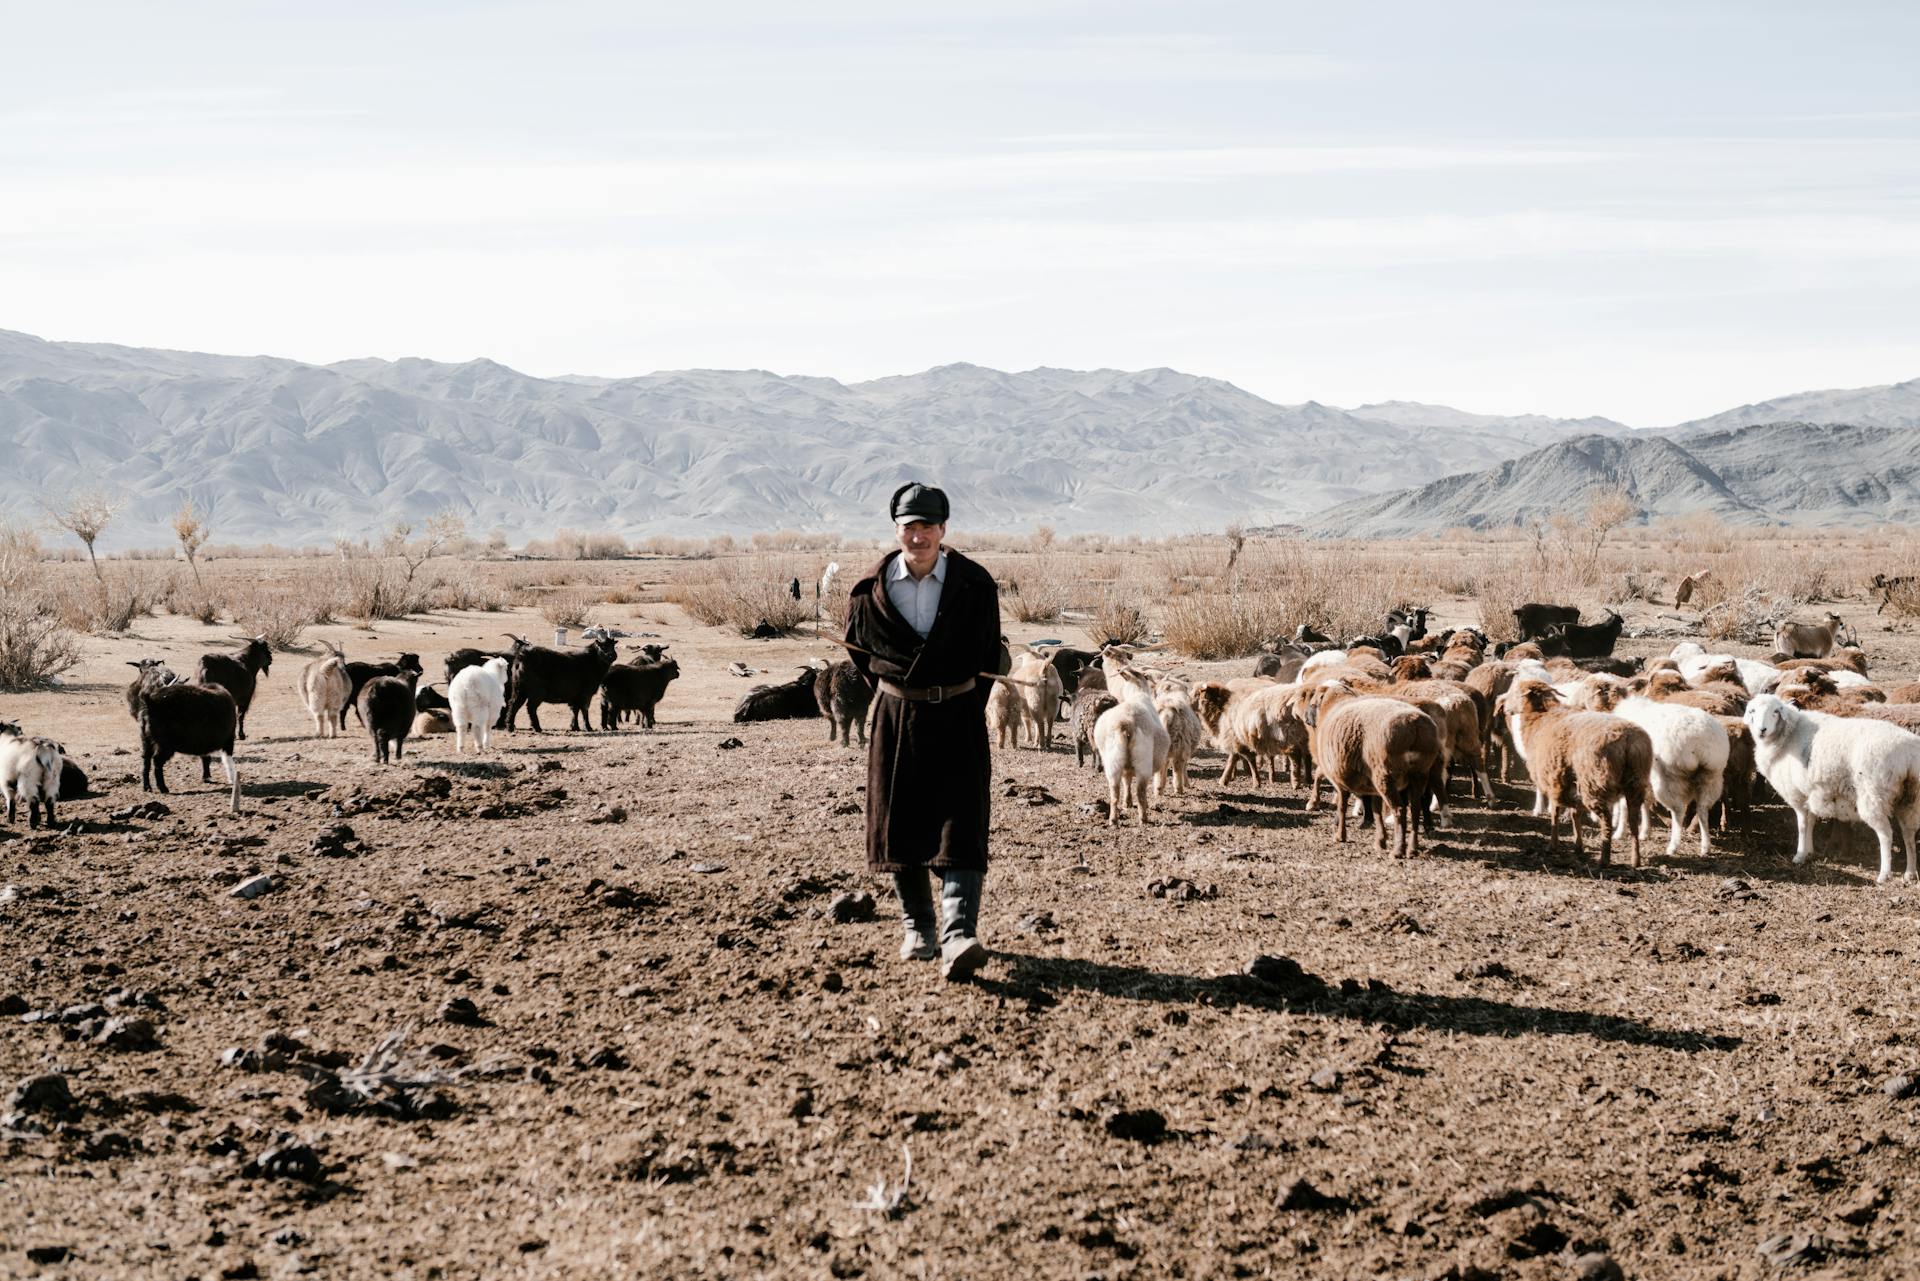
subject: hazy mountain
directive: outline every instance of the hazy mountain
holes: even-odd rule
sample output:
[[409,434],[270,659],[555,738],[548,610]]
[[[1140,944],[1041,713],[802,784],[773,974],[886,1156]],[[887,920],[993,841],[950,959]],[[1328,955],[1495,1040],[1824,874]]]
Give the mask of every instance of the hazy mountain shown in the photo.
[[1536,442],[1557,435],[1623,435],[1635,429],[1603,417],[1561,419],[1538,415],[1501,416],[1477,414],[1436,405],[1405,401],[1388,401],[1360,406],[1346,411],[1358,418],[1404,426],[1423,426],[1483,429],[1524,434]]
[[1650,433],[1623,438],[1584,437],[1556,444],[1485,470],[1446,477],[1427,485],[1339,505],[1304,522],[1311,532],[1340,537],[1404,536],[1454,527],[1495,528],[1563,512],[1579,513],[1598,491],[1621,488],[1646,519],[1708,510],[1730,523],[1861,524],[1908,518],[1920,496],[1920,430],[1785,422],[1695,434],[1680,440]]
[[1488,465],[1534,447],[1547,420],[1492,418],[1438,407],[1388,406],[1372,418],[1313,403],[1278,406],[1225,382],[1164,369],[1006,372],[960,364],[857,384],[755,371],[675,371],[634,378],[533,378],[491,361],[353,360],[330,365],[41,340],[0,330],[0,437],[11,457],[0,481],[6,511],[31,514],[39,498],[102,485],[131,500],[102,545],[166,545],[166,518],[188,494],[210,515],[217,540],[313,543],[454,507],[477,533],[501,526],[515,541],[569,525],[626,534],[875,529],[888,492],[908,478],[935,478],[953,493],[961,528],[1173,532],[1288,521],[1356,496],[1424,483],[1449,471]]
[[1898,428],[1920,428],[1920,379],[1896,384],[1858,389],[1803,392],[1729,410],[1713,416],[1678,425],[1670,434],[1686,437],[1746,426],[1776,423],[1816,423]]

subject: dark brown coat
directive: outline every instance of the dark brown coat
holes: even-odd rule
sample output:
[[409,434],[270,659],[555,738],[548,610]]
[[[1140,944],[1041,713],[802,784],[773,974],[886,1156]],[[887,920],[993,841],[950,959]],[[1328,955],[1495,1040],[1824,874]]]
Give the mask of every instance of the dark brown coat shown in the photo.
[[996,671],[1001,650],[998,588],[988,571],[948,548],[946,576],[934,625],[924,640],[897,612],[884,589],[884,576],[900,552],[892,552],[851,589],[846,637],[854,664],[871,684],[883,678],[907,687],[951,686],[975,678],[976,688],[961,697],[937,703],[896,699],[876,690],[869,748],[867,804],[867,853],[869,870],[890,872],[923,866],[959,870],[986,869],[992,768],[984,710],[993,684],[978,673]]

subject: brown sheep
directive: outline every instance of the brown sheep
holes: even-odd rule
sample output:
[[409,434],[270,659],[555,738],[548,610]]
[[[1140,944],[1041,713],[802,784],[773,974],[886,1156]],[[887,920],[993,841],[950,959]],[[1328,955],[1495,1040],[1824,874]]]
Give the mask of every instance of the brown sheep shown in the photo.
[[1911,682],[1893,687],[1886,691],[1886,701],[1890,704],[1909,704],[1920,703],[1920,682]]
[[1722,797],[1716,809],[1718,817],[1717,827],[1723,833],[1728,829],[1735,811],[1744,819],[1750,810],[1756,769],[1753,736],[1742,718],[1720,715],[1719,720],[1729,735],[1729,756],[1724,775]]
[[[1395,685],[1355,684],[1356,691],[1438,706],[1447,767],[1463,766],[1469,774],[1470,795],[1477,798],[1483,795],[1490,807],[1495,801],[1486,765],[1484,725],[1490,714],[1491,704],[1465,683],[1436,679]],[[1444,807],[1446,774],[1440,775],[1441,791],[1436,800]]]
[[1783,678],[1774,691],[1776,695],[1798,708],[1844,715],[1852,715],[1854,709],[1867,705],[1885,703],[1885,693],[1873,686],[1857,686],[1839,687],[1828,673],[1809,669],[1800,669],[1789,678]]
[[1397,683],[1428,679],[1433,675],[1428,659],[1418,655],[1406,655],[1395,660],[1392,666],[1393,680]]
[[1377,797],[1377,848],[1387,848],[1387,811],[1392,808],[1396,830],[1395,855],[1418,855],[1418,835],[1414,821],[1417,807],[1426,799],[1427,783],[1440,757],[1439,731],[1430,717],[1398,700],[1361,696],[1338,682],[1318,687],[1309,698],[1304,718],[1312,732],[1311,749],[1315,775],[1307,809],[1314,810],[1323,781],[1332,785],[1337,819],[1336,840],[1346,842],[1347,796]]
[[1663,670],[1651,673],[1645,680],[1644,696],[1654,702],[1669,702],[1697,708],[1717,716],[1739,717],[1745,710],[1747,695],[1743,687],[1720,684],[1705,688],[1697,688],[1688,684],[1677,671]]
[[1513,661],[1495,660],[1472,669],[1463,682],[1478,696],[1477,703],[1489,709],[1482,730],[1483,747],[1489,749],[1498,744],[1501,751],[1503,781],[1512,781],[1511,764],[1516,753],[1510,740],[1506,719],[1494,710],[1513,682],[1517,668]]
[[1297,789],[1304,784],[1308,770],[1308,731],[1299,711],[1300,686],[1276,685],[1267,689],[1253,691],[1231,703],[1214,732],[1215,744],[1228,755],[1221,779],[1223,785],[1232,781],[1240,765],[1245,763],[1257,787],[1261,782],[1260,761],[1267,759],[1267,781],[1275,781],[1275,760],[1284,754],[1289,762],[1290,780]]
[[1545,662],[1546,653],[1536,641],[1529,640],[1509,647],[1501,657],[1504,661],[1515,663],[1530,659],[1536,661]]
[[1169,737],[1167,772],[1174,782],[1175,794],[1184,795],[1187,790],[1188,769],[1192,758],[1206,737],[1206,731],[1197,713],[1189,691],[1183,682],[1168,678],[1155,682],[1154,706]]
[[1725,659],[1701,670],[1691,682],[1695,687],[1702,688],[1714,685],[1729,685],[1744,690],[1748,688],[1739,670],[1738,663],[1731,659]]
[[1830,672],[1838,670],[1850,670],[1863,677],[1867,675],[1867,665],[1864,651],[1854,647],[1844,647],[1823,658],[1785,658],[1775,665],[1783,672],[1804,669],[1810,669]]
[[1550,848],[1556,844],[1559,811],[1569,810],[1576,856],[1582,853],[1580,815],[1585,811],[1600,825],[1600,865],[1611,861],[1612,824],[1609,819],[1615,804],[1624,803],[1626,828],[1631,840],[1635,868],[1641,863],[1639,830],[1642,810],[1651,803],[1652,741],[1646,731],[1622,718],[1605,713],[1573,711],[1560,703],[1552,687],[1537,681],[1516,682],[1503,699],[1503,710],[1515,721],[1523,753],[1536,788],[1548,806]]

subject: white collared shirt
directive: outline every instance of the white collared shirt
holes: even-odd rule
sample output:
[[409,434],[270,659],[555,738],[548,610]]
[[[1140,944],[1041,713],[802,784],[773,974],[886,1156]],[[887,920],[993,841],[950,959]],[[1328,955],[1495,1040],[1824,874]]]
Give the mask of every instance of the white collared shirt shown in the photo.
[[895,558],[888,572],[886,586],[889,599],[899,613],[924,639],[930,632],[939,608],[947,564],[947,553],[941,550],[932,569],[923,579],[915,580],[909,571],[904,553]]

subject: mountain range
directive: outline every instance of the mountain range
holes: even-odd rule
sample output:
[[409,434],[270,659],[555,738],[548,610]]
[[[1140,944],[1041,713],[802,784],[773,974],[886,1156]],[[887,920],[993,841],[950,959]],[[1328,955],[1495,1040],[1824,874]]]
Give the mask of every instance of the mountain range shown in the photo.
[[[883,531],[885,497],[906,479],[936,479],[954,496],[956,529],[1172,533],[1300,522],[1324,530],[1501,523],[1528,510],[1527,492],[1565,495],[1569,476],[1629,478],[1663,511],[1707,507],[1737,519],[1792,519],[1797,511],[1778,448],[1818,453],[1820,513],[1868,513],[1907,499],[1909,471],[1887,462],[1887,442],[1920,430],[1920,382],[1856,392],[1810,393],[1681,425],[1661,438],[1606,420],[1491,416],[1404,401],[1344,408],[1273,404],[1226,382],[1165,369],[1005,372],[962,363],[859,383],[755,371],[690,370],[624,378],[534,378],[488,360],[359,359],[330,364],[61,342],[0,330],[0,504],[21,516],[70,491],[103,488],[126,501],[101,548],[168,545],[167,516],[191,496],[221,542],[322,543],[452,508],[476,534],[498,528],[516,542],[569,526],[636,537],[790,530]],[[1789,412],[1805,423],[1756,445],[1749,426]],[[1814,439],[1806,423],[1843,423],[1888,434]],[[1448,518],[1419,525],[1431,503]]]

